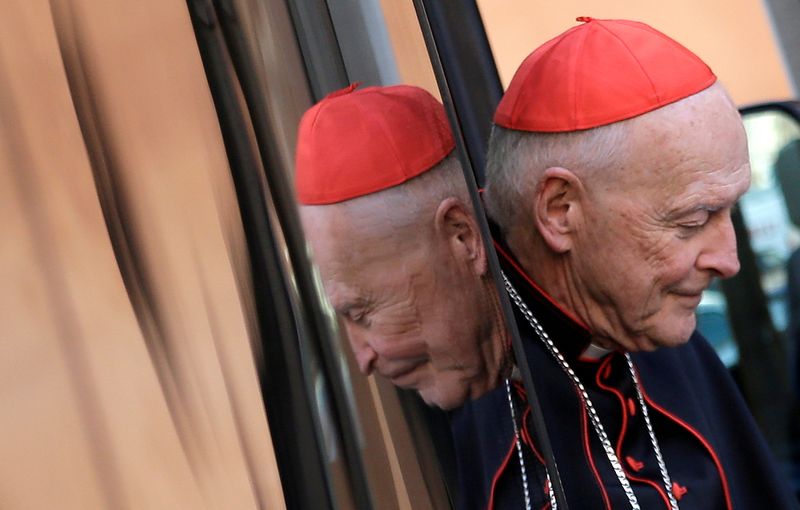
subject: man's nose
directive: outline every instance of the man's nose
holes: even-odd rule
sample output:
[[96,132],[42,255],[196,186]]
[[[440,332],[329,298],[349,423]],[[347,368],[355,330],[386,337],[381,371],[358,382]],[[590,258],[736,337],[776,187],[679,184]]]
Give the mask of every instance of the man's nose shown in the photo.
[[698,258],[698,266],[702,269],[712,270],[721,278],[728,278],[733,276],[738,273],[740,266],[737,251],[737,243],[734,229],[730,215],[727,215],[715,225],[713,225],[712,234],[708,237],[705,249]]
[[364,375],[370,375],[374,370],[378,355],[370,345],[366,335],[364,333],[357,331],[352,327],[347,327],[346,332],[359,369]]
[[377,354],[369,347],[362,349],[356,353],[356,361],[361,372],[365,375],[370,375],[374,370],[377,359]]

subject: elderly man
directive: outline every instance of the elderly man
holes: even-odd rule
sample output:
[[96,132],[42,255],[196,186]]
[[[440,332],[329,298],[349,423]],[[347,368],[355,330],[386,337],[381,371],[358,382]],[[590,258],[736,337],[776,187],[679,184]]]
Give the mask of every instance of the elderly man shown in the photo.
[[[695,327],[695,309],[711,279],[734,276],[739,267],[730,210],[751,182],[746,140],[738,112],[710,69],[694,54],[644,23],[578,18],[582,23],[536,49],[521,65],[497,109],[487,162],[486,210],[498,228],[496,243],[511,297],[570,508],[588,509],[629,508],[737,509],[796,508],[730,376]],[[476,492],[477,508],[495,503],[498,493],[516,492],[520,500],[538,488],[514,480],[536,464],[510,456],[514,445],[536,446],[522,434],[496,439],[501,451],[508,452],[505,463],[489,469],[493,491]],[[503,395],[490,394],[469,406],[484,406]]]
[[[451,410],[474,398],[488,404],[458,412],[452,424],[459,484],[455,492],[459,508],[477,508],[476,487],[482,492],[492,490],[484,467],[500,465],[503,454],[493,450],[494,434],[514,435],[514,424],[506,399],[512,398],[510,351],[495,285],[488,271],[486,254],[454,149],[454,144],[442,105],[424,90],[409,86],[357,89],[352,87],[330,95],[304,114],[299,131],[296,171],[296,185],[303,223],[329,299],[344,325],[360,369],[367,374],[376,372],[401,387],[417,390],[428,404]],[[543,467],[535,466],[527,476],[539,488],[546,482]],[[514,509],[517,494],[497,497]],[[548,500],[541,490],[532,496],[539,507]],[[514,392],[514,404],[521,409],[523,402]]]
[[427,403],[448,410],[497,386],[509,367],[504,325],[492,279],[487,269],[487,258],[459,164],[453,153],[454,143],[442,105],[421,88],[403,85],[390,87],[350,88],[331,94],[305,113],[300,124],[296,168],[296,185],[302,221],[331,304],[343,323],[360,369],[366,374],[376,372],[401,387],[416,390]]

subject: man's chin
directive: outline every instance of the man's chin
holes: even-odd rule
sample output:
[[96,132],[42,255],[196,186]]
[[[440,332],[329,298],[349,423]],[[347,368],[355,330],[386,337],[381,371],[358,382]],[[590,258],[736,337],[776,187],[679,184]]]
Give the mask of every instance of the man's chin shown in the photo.
[[673,348],[682,346],[688,342],[694,330],[694,324],[692,327],[686,329],[682,328],[681,330],[643,338],[637,345],[639,346],[638,351],[651,352],[661,348]]
[[429,406],[438,408],[447,411],[455,409],[463,405],[467,399],[467,395],[460,392],[449,392],[434,388],[419,390],[418,393],[425,403]]
[[651,352],[661,348],[672,348],[679,347],[687,343],[696,328],[696,318],[693,312],[689,314],[682,310],[680,313],[674,314],[672,317],[663,319],[658,323],[667,325],[669,327],[652,327],[638,335],[632,339],[632,346],[627,350],[636,351]]
[[623,343],[619,342],[619,348],[627,352],[652,352],[662,348],[672,348],[681,346],[688,342],[694,329],[685,334],[683,331],[672,333],[652,335],[642,334]]

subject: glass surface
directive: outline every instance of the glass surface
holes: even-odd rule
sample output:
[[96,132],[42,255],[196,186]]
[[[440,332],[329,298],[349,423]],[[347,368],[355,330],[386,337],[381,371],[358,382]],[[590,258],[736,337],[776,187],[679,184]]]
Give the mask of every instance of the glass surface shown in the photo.
[[[411,272],[403,285],[404,269],[416,254],[410,247],[421,242],[414,235],[397,226],[398,218],[408,219],[418,206],[414,192],[403,202],[388,197],[392,189],[338,203],[322,205],[300,205],[310,252],[319,269],[320,283],[328,295],[330,313],[336,308],[341,335],[336,351],[344,355],[354,403],[361,427],[362,456],[366,466],[375,509],[409,508],[429,509],[450,508],[456,486],[445,487],[445,482],[453,480],[455,474],[449,426],[444,412],[425,405],[409,381],[421,374],[402,375],[393,379],[391,369],[383,370],[383,366],[391,364],[390,357],[376,360],[374,374],[363,375],[363,339],[376,340],[388,314],[381,312],[369,316],[369,328],[341,309],[334,293],[334,284],[368,290],[364,295],[378,293],[389,302],[395,302],[397,289],[416,286]],[[438,91],[412,2],[370,0],[363,2],[328,2],[332,23],[340,50],[347,83],[360,83],[357,91],[371,86],[416,85],[438,98]],[[334,215],[358,201],[374,201],[376,208],[356,222],[348,217],[335,233],[326,227],[314,228],[308,222],[308,215]],[[409,335],[399,334],[385,339],[399,348],[420,349],[413,332]],[[332,276],[332,264],[351,263],[359,269],[343,277]],[[459,170],[451,195],[469,196]],[[440,327],[439,333],[429,333],[422,339],[430,344],[449,333]],[[339,83],[317,93],[320,98],[348,84]],[[426,308],[453,300],[445,294]],[[419,328],[422,332],[431,331],[426,319],[422,319]],[[435,166],[417,178],[425,178],[428,173],[445,171]],[[356,156],[343,147],[339,153],[344,158]],[[392,253],[382,249],[389,243],[393,243]],[[429,222],[420,222],[419,230],[427,228]],[[348,260],[338,256],[340,247]],[[371,236],[363,234],[364,229],[375,233]],[[468,317],[475,315],[466,311],[461,316]],[[408,238],[408,243],[394,242]],[[398,314],[396,320],[408,318]],[[379,251],[380,257],[371,257]]]
[[702,298],[697,310],[697,329],[701,332],[714,348],[722,361],[729,369],[733,367],[739,362],[739,349],[732,332],[728,317],[727,303],[718,281],[715,280],[709,288],[703,292]]
[[[787,261],[800,245],[800,229],[797,216],[792,220],[789,209],[800,205],[800,195],[793,192],[800,184],[800,167],[792,166],[787,155],[782,159],[783,165],[777,166],[782,149],[785,155],[796,148],[800,134],[800,125],[788,114],[779,110],[771,110],[744,115],[744,124],[747,131],[752,173],[750,190],[738,201],[750,238],[751,247],[756,257],[760,282],[766,296],[769,313],[774,326],[780,332],[785,332],[789,324],[789,316],[787,286]],[[709,339],[726,366],[735,367],[739,360],[739,353],[727,316],[727,305],[718,282],[705,291],[697,311],[698,329]]]
[[790,218],[789,202],[800,202],[800,195],[794,194],[794,189],[800,182],[800,170],[797,159],[790,161],[786,155],[790,150],[798,151],[796,145],[800,135],[800,124],[787,114],[777,110],[757,113],[745,116],[744,123],[747,130],[752,172],[752,182],[750,190],[741,198],[740,205],[750,236],[752,248],[756,256],[762,287],[768,299],[769,310],[773,323],[778,331],[785,331],[788,324],[787,293],[787,260],[800,244],[799,218]]

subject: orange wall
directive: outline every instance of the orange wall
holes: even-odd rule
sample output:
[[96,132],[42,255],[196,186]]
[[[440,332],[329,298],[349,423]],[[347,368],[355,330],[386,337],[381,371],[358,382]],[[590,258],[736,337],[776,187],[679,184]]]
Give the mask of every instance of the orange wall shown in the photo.
[[771,99],[783,99],[793,96],[766,10],[759,0],[674,0],[658,2],[644,2],[640,0],[603,0],[591,2],[576,0],[561,0],[556,7],[548,2],[525,0],[477,0],[503,83],[507,85],[520,62],[537,46],[575,24],[576,16],[591,16],[599,18],[627,18],[646,22],[669,35],[696,53],[707,62],[727,87],[736,103],[744,104]]
[[412,0],[381,0],[384,17],[395,54],[396,63],[403,83],[416,85],[425,89],[440,99],[438,87],[430,62],[424,40]]

